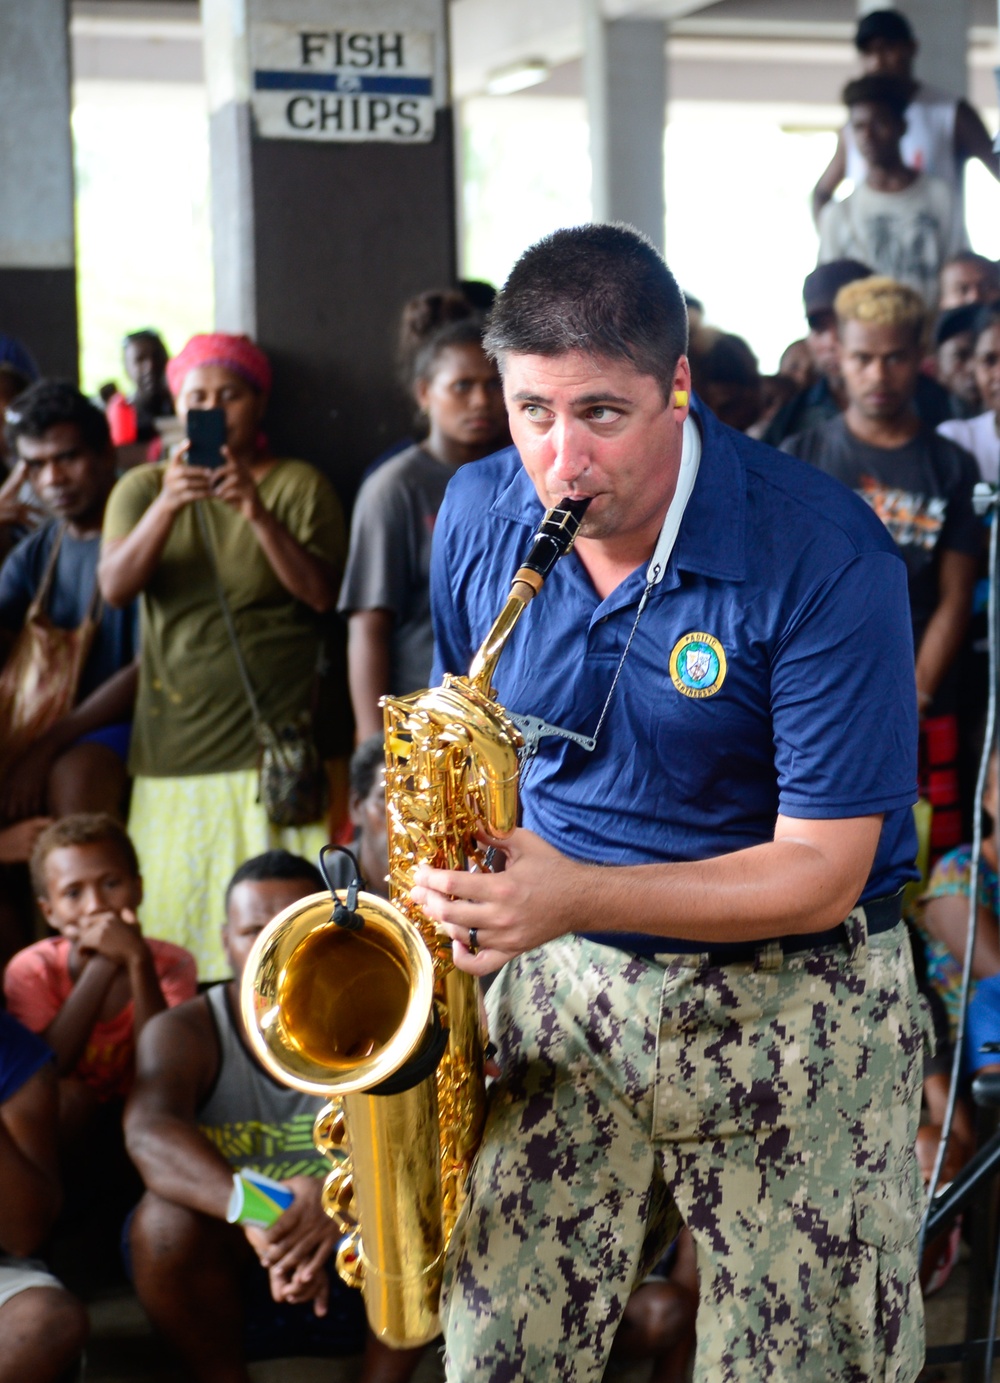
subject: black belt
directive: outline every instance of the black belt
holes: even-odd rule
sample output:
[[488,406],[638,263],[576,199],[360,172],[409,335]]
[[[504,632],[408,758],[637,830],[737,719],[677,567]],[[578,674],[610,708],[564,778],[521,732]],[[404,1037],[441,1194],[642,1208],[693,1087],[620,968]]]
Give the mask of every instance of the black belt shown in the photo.
[[[755,941],[711,944],[704,941],[678,940],[668,939],[657,950],[657,954],[695,954],[707,956],[709,965],[721,965],[753,962],[767,946],[777,944],[785,954],[799,953],[833,945],[848,947],[852,945],[845,922],[823,931],[759,939]],[[870,900],[858,905],[865,910],[868,937],[890,931],[901,919],[902,890],[894,894]]]

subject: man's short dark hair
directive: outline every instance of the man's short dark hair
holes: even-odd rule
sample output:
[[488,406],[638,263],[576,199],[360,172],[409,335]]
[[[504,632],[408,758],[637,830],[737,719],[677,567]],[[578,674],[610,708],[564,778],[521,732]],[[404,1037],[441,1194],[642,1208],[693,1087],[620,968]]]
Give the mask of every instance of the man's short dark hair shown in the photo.
[[379,770],[384,766],[385,760],[384,737],[380,734],[374,734],[359,744],[352,755],[349,769],[351,793],[360,800],[366,798],[373,787]]
[[8,361],[0,360],[0,380],[8,382],[11,392],[11,400],[16,397],[30,387],[32,381],[26,373]]
[[162,337],[152,328],[138,330],[125,335],[122,344],[123,350],[131,344],[137,345],[142,344],[151,345],[161,355],[164,362],[170,357]]
[[247,860],[236,870],[227,887],[225,897],[225,907],[227,914],[231,894],[235,887],[244,882],[269,882],[275,880],[307,880],[315,885],[314,891],[326,890],[326,885],[317,867],[304,858],[285,849],[272,849]]
[[967,303],[943,311],[938,318],[934,328],[932,338],[934,347],[938,348],[958,335],[975,332],[982,309],[982,305],[975,303]]
[[81,813],[60,817],[44,830],[35,843],[30,862],[30,873],[35,895],[44,899],[47,895],[46,861],[55,850],[71,847],[97,844],[108,845],[117,851],[125,871],[134,877],[140,876],[140,866],[134,845],[124,826],[108,813]]
[[915,45],[916,41],[913,30],[906,17],[897,10],[888,9],[870,11],[861,17],[855,34],[855,47],[862,52],[874,41],[879,40],[893,44]]
[[842,259],[827,262],[818,266],[807,275],[803,284],[803,300],[806,318],[810,319],[823,313],[832,313],[833,305],[840,288],[853,281],[872,276],[873,272],[868,266],[859,261],[851,259]]
[[972,264],[983,269],[1000,283],[1000,265],[988,257],[970,249],[964,249],[958,251],[947,258],[942,265],[941,272],[953,265],[960,264]]
[[490,314],[483,345],[502,371],[508,353],[554,357],[578,350],[599,359],[627,362],[641,373],[657,379],[666,399],[678,360],[688,347],[687,310],[676,280],[652,244],[635,230],[624,225],[592,224],[556,231],[529,248],[517,261]]
[[[981,335],[988,330],[1000,326],[1000,304],[993,303],[989,304],[969,304],[965,306],[975,309],[970,328],[977,344]],[[962,312],[964,308],[956,308],[954,312]]]
[[905,113],[913,94],[912,82],[887,74],[871,74],[854,79],[846,84],[842,92],[842,101],[849,109],[860,104],[875,104],[887,107],[899,121],[905,121]]
[[5,415],[7,441],[13,453],[19,438],[41,439],[52,427],[68,423],[77,425],[83,446],[99,455],[110,450],[111,440],[106,415],[71,383],[57,380],[41,380],[22,392],[8,407]]
[[749,344],[742,338],[734,334],[725,333],[718,336],[703,353],[692,355],[692,379],[695,390],[701,392],[706,385],[715,383],[748,386],[754,386],[760,383],[759,363]]

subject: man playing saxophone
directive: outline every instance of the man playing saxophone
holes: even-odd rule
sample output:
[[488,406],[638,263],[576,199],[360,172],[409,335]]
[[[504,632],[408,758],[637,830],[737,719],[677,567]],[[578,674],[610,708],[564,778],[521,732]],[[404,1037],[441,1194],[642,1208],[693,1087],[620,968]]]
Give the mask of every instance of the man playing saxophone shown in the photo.
[[450,1383],[529,1379],[599,1381],[630,1289],[679,1209],[697,1244],[700,1291],[695,1377],[702,1381],[915,1379],[923,1357],[922,1309],[916,1274],[919,1181],[914,1156],[924,1025],[897,896],[913,871],[917,724],[905,570],[877,518],[844,486],[723,426],[689,398],[685,305],[674,280],[654,249],[625,227],[591,226],[557,232],[522,255],[498,300],[485,342],[501,370],[515,447],[456,476],[437,521],[432,579],[439,673],[467,669],[542,511],[565,498],[590,500],[576,545],[511,639],[494,677],[499,703],[531,730],[521,777],[522,825],[497,845],[499,873],[419,870],[413,898],[453,939],[456,964],[477,975],[501,970],[486,999],[500,1068],[467,1203],[450,1243],[442,1303]]

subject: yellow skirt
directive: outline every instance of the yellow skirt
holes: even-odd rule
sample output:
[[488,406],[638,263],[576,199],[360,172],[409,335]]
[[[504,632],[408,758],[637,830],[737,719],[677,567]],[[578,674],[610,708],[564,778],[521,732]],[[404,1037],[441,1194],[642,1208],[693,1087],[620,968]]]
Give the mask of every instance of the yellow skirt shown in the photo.
[[325,822],[298,828],[279,828],[270,823],[257,800],[257,770],[167,778],[137,777],[133,784],[128,830],[138,852],[144,887],[141,915],[144,934],[185,946],[196,958],[199,982],[223,979],[232,973],[222,947],[221,930],[225,921],[224,896],[233,873],[246,860],[270,849],[284,848],[315,864],[320,850],[328,838]]

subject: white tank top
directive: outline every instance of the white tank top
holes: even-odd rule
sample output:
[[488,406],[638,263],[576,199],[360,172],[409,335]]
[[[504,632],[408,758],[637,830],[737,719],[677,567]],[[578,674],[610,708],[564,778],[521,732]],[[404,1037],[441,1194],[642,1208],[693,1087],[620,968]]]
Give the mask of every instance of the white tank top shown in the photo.
[[[955,155],[955,124],[958,101],[945,92],[921,82],[906,112],[907,129],[900,146],[903,162],[908,166],[947,181],[961,201],[963,190],[962,167]],[[856,146],[850,124],[845,127],[846,155],[846,177],[856,185],[864,178],[866,166]]]

